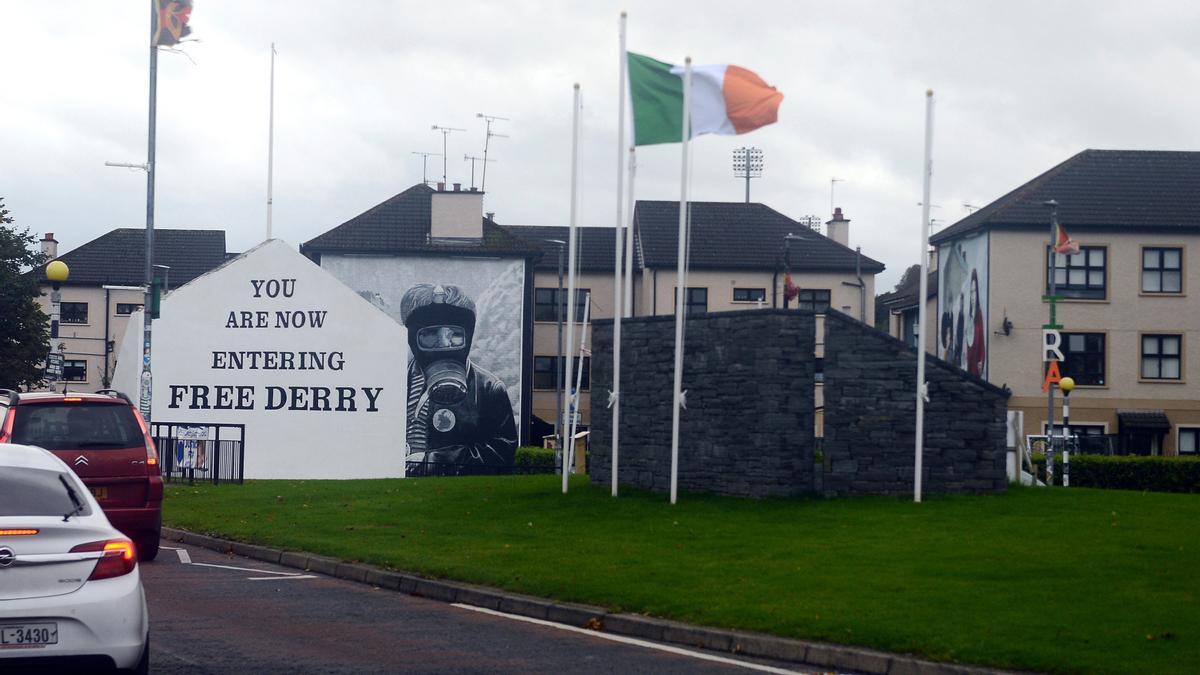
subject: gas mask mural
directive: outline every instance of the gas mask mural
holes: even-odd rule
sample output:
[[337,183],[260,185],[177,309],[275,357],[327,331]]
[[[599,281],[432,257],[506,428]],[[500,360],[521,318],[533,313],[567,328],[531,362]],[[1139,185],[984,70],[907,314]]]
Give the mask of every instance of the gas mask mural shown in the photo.
[[470,354],[476,323],[475,303],[457,286],[422,283],[409,288],[400,302],[401,319],[407,328],[411,355],[408,376],[407,476],[506,473],[513,464],[518,438],[511,402],[504,384],[499,378],[471,361]]

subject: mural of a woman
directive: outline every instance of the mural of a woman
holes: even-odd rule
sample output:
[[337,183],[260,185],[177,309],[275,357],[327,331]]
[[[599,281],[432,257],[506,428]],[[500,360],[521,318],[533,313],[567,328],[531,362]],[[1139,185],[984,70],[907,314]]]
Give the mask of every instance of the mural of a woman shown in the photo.
[[969,309],[969,320],[974,328],[968,337],[967,352],[967,369],[971,374],[981,377],[985,377],[986,359],[986,342],[984,313],[981,302],[977,270],[972,269],[970,278]]

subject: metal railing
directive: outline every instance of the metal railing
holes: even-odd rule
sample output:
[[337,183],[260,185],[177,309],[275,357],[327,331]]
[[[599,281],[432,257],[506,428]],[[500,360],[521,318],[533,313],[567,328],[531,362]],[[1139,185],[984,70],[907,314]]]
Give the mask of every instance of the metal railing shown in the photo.
[[162,475],[167,482],[185,480],[190,484],[198,480],[215,484],[226,482],[242,483],[244,478],[245,424],[216,424],[165,422],[151,422],[151,434],[158,450]]

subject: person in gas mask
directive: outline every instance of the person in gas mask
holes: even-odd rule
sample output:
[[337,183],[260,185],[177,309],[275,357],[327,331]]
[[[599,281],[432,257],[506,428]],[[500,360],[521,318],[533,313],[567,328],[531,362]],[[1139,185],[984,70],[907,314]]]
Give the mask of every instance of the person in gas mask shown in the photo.
[[512,468],[518,439],[511,403],[504,384],[495,376],[470,360],[469,355],[475,328],[476,313],[473,301],[454,285],[418,284],[407,291],[401,301],[401,318],[408,330],[408,340],[412,355],[409,363],[407,419],[407,474],[411,476],[480,474],[506,472]]

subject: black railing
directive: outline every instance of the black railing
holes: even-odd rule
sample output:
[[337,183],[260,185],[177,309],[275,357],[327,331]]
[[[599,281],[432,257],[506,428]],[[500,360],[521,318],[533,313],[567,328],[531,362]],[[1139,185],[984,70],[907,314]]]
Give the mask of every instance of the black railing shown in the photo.
[[244,478],[245,424],[215,424],[164,422],[151,422],[151,434],[155,441],[159,456],[162,475],[165,481],[185,480],[190,484],[198,480],[215,484],[222,482],[242,483]]

